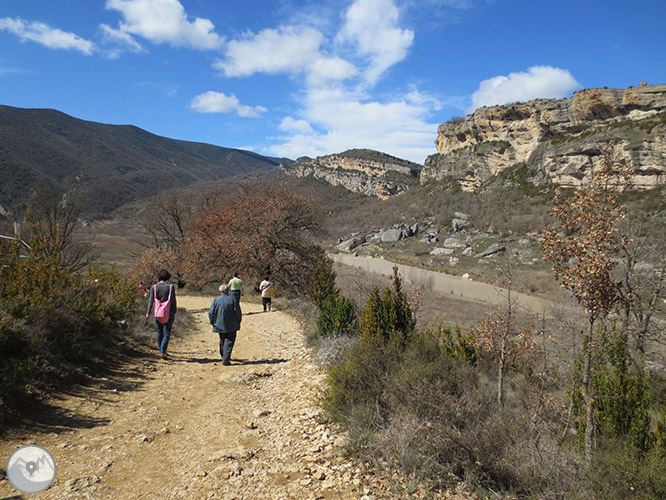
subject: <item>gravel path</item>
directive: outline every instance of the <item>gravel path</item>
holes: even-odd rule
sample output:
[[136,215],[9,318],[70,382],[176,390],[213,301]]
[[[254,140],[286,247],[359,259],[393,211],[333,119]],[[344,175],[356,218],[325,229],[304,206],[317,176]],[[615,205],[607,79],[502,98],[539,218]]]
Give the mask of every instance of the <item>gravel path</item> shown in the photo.
[[[299,324],[288,314],[278,311],[263,313],[257,305],[243,303],[245,314],[234,352],[232,366],[221,366],[216,335],[212,333],[207,317],[210,298],[181,296],[178,305],[195,313],[197,330],[171,341],[171,361],[160,360],[153,351],[147,352],[138,365],[125,367],[113,376],[103,379],[98,387],[83,389],[52,402],[63,417],[47,426],[27,424],[0,441],[0,457],[3,469],[9,456],[18,446],[33,443],[48,449],[56,460],[57,476],[51,488],[33,498],[56,499],[311,499],[374,499],[395,497],[375,474],[363,473],[357,464],[341,456],[345,439],[339,432],[321,422],[320,412],[314,404],[324,374],[310,359]],[[0,499],[18,494],[7,480],[0,480]]]

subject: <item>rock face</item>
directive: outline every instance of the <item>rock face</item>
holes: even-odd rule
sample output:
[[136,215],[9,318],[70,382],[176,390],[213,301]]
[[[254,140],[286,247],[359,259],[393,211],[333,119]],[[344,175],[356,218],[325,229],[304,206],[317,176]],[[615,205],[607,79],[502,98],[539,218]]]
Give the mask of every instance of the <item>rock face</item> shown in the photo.
[[311,176],[315,178],[324,180],[334,186],[340,185],[351,191],[357,192],[385,199],[409,189],[409,186],[417,181],[422,166],[417,164],[375,151],[355,149],[346,151],[342,153],[318,157],[314,159],[308,158],[300,158],[297,162],[287,165],[281,165],[280,168],[287,173],[299,177]]
[[523,103],[481,108],[466,117],[440,125],[436,142],[437,154],[428,157],[420,176],[421,182],[453,176],[466,188],[473,189],[484,181],[510,167],[525,165],[530,178],[534,182],[552,181],[567,186],[579,186],[600,161],[602,148],[613,140],[616,156],[624,159],[635,169],[634,184],[641,189],[666,184],[666,85],[645,86],[622,89],[589,89],[578,92],[570,99],[539,99]]

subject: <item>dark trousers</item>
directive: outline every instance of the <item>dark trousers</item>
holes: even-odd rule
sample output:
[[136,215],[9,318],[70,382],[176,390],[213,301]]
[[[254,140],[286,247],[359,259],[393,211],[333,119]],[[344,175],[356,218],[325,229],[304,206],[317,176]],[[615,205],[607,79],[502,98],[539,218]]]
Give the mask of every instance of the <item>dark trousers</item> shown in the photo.
[[231,359],[231,355],[235,341],[237,332],[230,332],[226,333],[218,332],[220,340],[219,346],[220,352],[221,357],[224,364],[229,364]]
[[232,290],[230,291],[232,298],[234,298],[237,304],[239,304],[241,295],[241,291],[239,290]]
[[268,307],[268,310],[272,309],[271,308],[271,297],[262,297],[262,300],[263,310],[266,311]]

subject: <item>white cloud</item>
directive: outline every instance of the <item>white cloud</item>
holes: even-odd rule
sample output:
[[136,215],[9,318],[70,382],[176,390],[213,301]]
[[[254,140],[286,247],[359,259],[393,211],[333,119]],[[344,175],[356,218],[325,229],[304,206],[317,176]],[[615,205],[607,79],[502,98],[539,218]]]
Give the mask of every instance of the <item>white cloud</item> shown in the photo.
[[411,85],[411,90],[405,97],[406,100],[411,103],[418,106],[427,107],[438,111],[442,109],[443,105],[441,101],[435,97],[420,91],[415,87]]
[[307,75],[308,86],[319,86],[331,81],[339,81],[353,77],[357,72],[356,66],[337,56],[329,56],[322,52],[322,44],[326,41],[322,33],[312,27],[294,26],[283,26],[278,29],[266,29],[256,34],[249,32],[241,39],[228,42],[226,48],[226,57],[213,63],[213,68],[220,70],[226,77],[247,77],[256,73],[297,75],[303,73]]
[[401,29],[397,26],[400,13],[393,0],[356,0],[346,12],[345,23],[339,35],[339,40],[343,42],[352,42],[358,49],[359,53],[370,58],[370,63],[365,76],[367,81],[373,85],[389,67],[405,58],[414,38],[414,33],[410,30]]
[[282,73],[298,73],[302,71],[314,60],[318,57],[320,47],[324,36],[317,30],[310,28],[299,28],[290,26],[277,29],[265,29],[257,34],[247,33],[243,39],[230,41],[226,48],[226,59],[215,62],[214,67],[224,72],[226,76],[233,77],[249,76],[259,72],[271,74]]
[[315,133],[311,125],[305,120],[299,119],[295,119],[291,117],[285,117],[279,125],[279,129],[285,132],[291,132],[297,134],[302,134],[311,135]]
[[110,44],[114,46],[114,48],[107,50],[107,57],[114,59],[120,56],[123,51],[129,51],[135,53],[143,53],[145,50],[142,45],[135,40],[130,34],[124,31],[112,28],[105,24],[101,24],[100,29],[103,38]]
[[561,98],[565,97],[574,90],[581,86],[570,73],[569,71],[549,66],[532,66],[527,72],[511,73],[507,76],[498,76],[481,82],[478,89],[472,96],[473,105],[466,112],[472,112],[479,107],[506,104],[516,102],[522,102],[538,98]]
[[354,65],[339,57],[327,57],[320,55],[307,67],[308,75],[307,79],[309,87],[315,87],[323,85],[332,80],[337,81],[345,80],[351,78],[357,74],[357,69]]
[[280,128],[287,135],[278,138],[281,142],[269,148],[268,152],[280,156],[295,157],[303,155],[314,156],[338,152],[351,148],[367,148],[374,149],[417,162],[422,163],[426,156],[435,152],[434,141],[436,134],[437,124],[427,122],[427,117],[436,106],[434,101],[425,98],[418,102],[408,96],[388,102],[382,102],[367,99],[363,96],[341,90],[321,89],[309,91],[304,105],[303,116],[298,119],[290,117],[284,119]]
[[19,18],[0,18],[0,29],[14,34],[19,37],[22,41],[32,41],[43,45],[52,49],[75,50],[82,52],[83,54],[90,55],[96,50],[95,44],[74,34],[50,27],[44,23],[36,22],[27,22]]
[[177,0],[107,0],[106,9],[119,11],[124,19],[119,26],[118,31],[128,34],[145,38],[155,43],[165,43],[179,47],[187,47],[204,50],[220,48],[225,40],[214,32],[215,26],[209,19],[195,18],[192,22],[188,17],[182,4]]
[[245,105],[241,105],[237,97],[233,94],[228,96],[224,93],[212,91],[208,91],[193,98],[190,104],[190,108],[196,111],[204,113],[235,113],[241,117],[257,117],[266,112],[266,108],[262,106],[257,106],[253,107]]

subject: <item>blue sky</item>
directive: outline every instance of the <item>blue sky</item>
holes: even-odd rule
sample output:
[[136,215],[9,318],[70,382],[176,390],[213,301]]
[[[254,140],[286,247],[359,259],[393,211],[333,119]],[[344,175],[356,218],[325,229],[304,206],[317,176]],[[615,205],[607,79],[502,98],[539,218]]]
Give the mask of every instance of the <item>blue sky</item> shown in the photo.
[[649,84],[666,83],[666,1],[562,0],[556,2],[513,0],[243,0],[1,0],[0,5],[0,104],[28,108],[52,108],[82,119],[103,123],[135,125],[160,136],[251,150],[261,154],[294,158],[334,153],[357,147],[375,149],[421,163],[434,152],[437,126],[455,116],[463,116],[478,107],[543,97],[568,98],[576,90],[598,87],[624,88],[647,80]]

